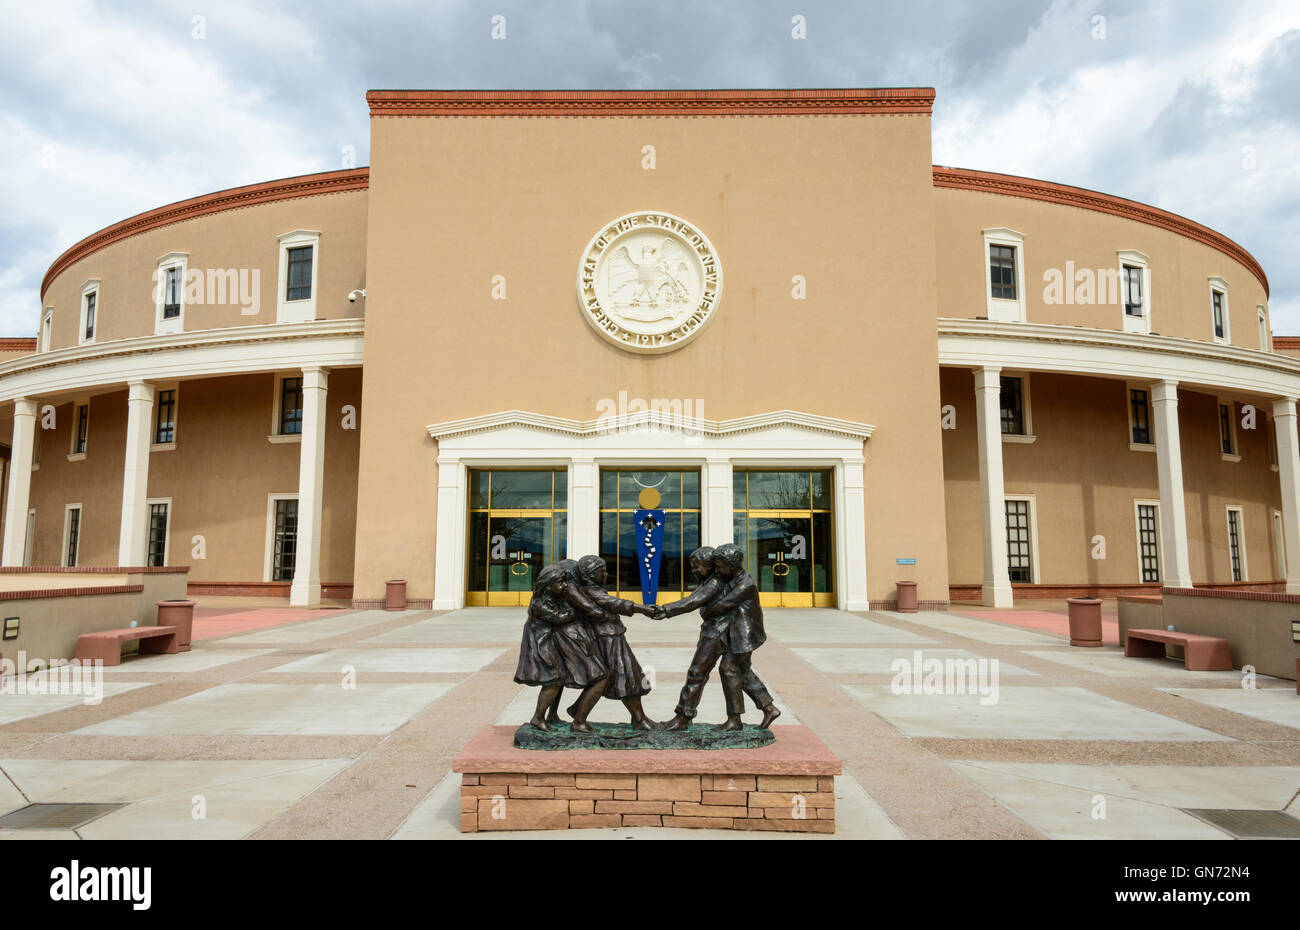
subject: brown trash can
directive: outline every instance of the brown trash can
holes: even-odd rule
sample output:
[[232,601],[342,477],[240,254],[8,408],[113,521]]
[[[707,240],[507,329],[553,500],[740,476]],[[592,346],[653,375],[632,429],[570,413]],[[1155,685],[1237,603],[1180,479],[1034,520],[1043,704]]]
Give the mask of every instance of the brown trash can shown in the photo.
[[406,580],[390,580],[386,582],[385,610],[393,611],[406,609]]
[[918,612],[917,589],[917,582],[911,581],[898,581],[896,585],[896,612],[913,613]]
[[1071,646],[1090,647],[1098,647],[1102,646],[1101,600],[1095,598],[1075,597],[1068,599],[1068,617],[1070,641]]
[[193,612],[196,605],[194,601],[186,599],[171,599],[156,602],[157,610],[157,625],[177,627],[176,640],[178,651],[183,652],[191,650]]

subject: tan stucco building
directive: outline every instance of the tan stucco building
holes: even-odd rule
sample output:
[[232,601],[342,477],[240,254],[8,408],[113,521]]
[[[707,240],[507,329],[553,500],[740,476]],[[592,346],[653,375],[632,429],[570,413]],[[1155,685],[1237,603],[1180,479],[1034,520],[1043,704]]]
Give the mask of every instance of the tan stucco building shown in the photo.
[[918,581],[921,602],[1118,593],[1205,583],[1300,592],[1300,442],[1295,429],[1300,357],[1270,340],[1266,275],[1238,244],[1186,218],[1105,194],[1036,180],[931,165],[931,89],[614,92],[371,91],[371,165],[211,193],[130,218],[79,241],[53,263],[41,287],[42,324],[34,346],[0,344],[0,435],[12,436],[5,473],[3,565],[189,565],[192,593],[280,593],[299,605],[340,598],[377,606],[389,578],[405,578],[412,602],[438,608],[523,601],[542,563],[593,551],[606,556],[618,591],[639,598],[633,510],[652,487],[666,516],[661,587],[665,600],[690,588],[683,557],[701,543],[740,542],[769,604],[864,609],[888,605],[900,580]]

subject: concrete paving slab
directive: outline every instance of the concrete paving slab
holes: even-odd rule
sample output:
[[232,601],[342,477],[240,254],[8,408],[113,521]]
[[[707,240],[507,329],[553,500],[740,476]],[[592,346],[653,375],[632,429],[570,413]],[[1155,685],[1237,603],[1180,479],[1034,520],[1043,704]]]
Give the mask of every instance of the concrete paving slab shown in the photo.
[[[642,698],[642,705],[648,716],[657,721],[666,721],[674,716],[684,678],[660,678],[656,682],[656,689]],[[493,723],[502,726],[518,726],[528,721],[535,711],[538,689],[522,686],[520,690]],[[726,718],[725,702],[716,674],[706,686],[698,711],[697,720],[704,723],[722,723]],[[588,719],[594,722],[627,722],[629,713],[619,700],[602,699],[593,710]],[[783,701],[780,695],[768,686],[775,704],[782,714],[772,725],[795,725],[799,723],[797,716]],[[746,723],[757,724],[761,719],[761,714],[746,697],[746,709],[742,718]],[[575,700],[580,692],[575,689],[566,689],[561,705],[561,713]]]
[[346,648],[329,651],[290,662],[276,667],[273,672],[299,673],[307,672],[342,673],[344,666],[352,666],[359,674],[364,672],[427,673],[472,673],[496,660],[504,649],[462,648]]
[[1060,644],[1064,641],[1062,637],[1037,632],[996,622],[982,621],[949,612],[923,611],[913,614],[883,612],[876,612],[881,616],[926,628],[950,633],[996,645],[1047,645]]
[[240,644],[255,644],[306,643],[354,632],[410,616],[422,615],[427,612],[417,611],[389,612],[383,611],[360,611],[337,615],[332,614],[321,619],[310,620],[273,627],[246,634],[237,634],[222,640],[223,643]]
[[[1117,678],[1149,679],[1240,683],[1241,671],[1187,671],[1181,659],[1125,657],[1121,647],[1105,646],[1098,648],[1067,647],[1053,650],[1025,650],[1026,655],[1080,670]],[[1283,680],[1259,675],[1260,687],[1277,687],[1283,684]],[[1291,686],[1294,690],[1294,683],[1287,682]]]
[[[87,704],[86,695],[22,694],[0,694],[0,725],[8,724],[20,720]],[[111,681],[105,680],[103,684],[103,700],[107,700],[116,695],[147,686],[144,682]]]
[[[897,659],[905,660],[911,668],[915,663],[917,651],[923,659],[935,658],[945,661],[951,659],[961,661],[978,660],[984,657],[970,651],[947,649],[915,649],[907,647],[873,648],[851,647],[829,648],[807,647],[793,647],[792,651],[824,674],[894,675],[891,665]],[[1000,661],[998,667],[1000,676],[1037,676],[1037,673]]]
[[1194,689],[1160,688],[1164,692],[1276,724],[1300,730],[1300,696],[1290,689]]

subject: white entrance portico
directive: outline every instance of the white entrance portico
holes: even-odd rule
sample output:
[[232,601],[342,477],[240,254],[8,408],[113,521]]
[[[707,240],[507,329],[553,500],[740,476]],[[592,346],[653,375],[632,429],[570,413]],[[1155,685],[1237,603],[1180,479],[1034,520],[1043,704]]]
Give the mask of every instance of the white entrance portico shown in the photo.
[[863,445],[875,428],[868,424],[786,410],[721,421],[684,418],[652,410],[624,416],[582,421],[516,410],[429,425],[428,433],[438,444],[438,496],[433,610],[457,609],[465,605],[468,489],[470,468],[567,468],[569,501],[567,547],[571,556],[599,551],[599,474],[601,467],[700,468],[704,501],[701,516],[703,542],[712,546],[733,541],[732,476],[736,468],[820,467],[834,472],[834,548],[839,581],[836,587],[836,605],[843,610],[867,610]]

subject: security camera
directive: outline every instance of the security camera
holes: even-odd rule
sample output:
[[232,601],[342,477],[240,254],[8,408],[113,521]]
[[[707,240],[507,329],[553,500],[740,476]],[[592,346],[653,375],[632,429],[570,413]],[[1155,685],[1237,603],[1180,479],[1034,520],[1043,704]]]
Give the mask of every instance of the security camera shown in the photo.
[[359,296],[363,298],[367,295],[365,289],[352,290],[348,295],[348,301],[354,304]]

